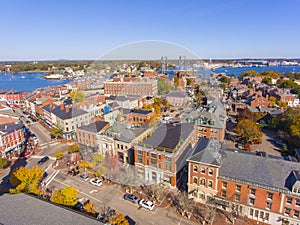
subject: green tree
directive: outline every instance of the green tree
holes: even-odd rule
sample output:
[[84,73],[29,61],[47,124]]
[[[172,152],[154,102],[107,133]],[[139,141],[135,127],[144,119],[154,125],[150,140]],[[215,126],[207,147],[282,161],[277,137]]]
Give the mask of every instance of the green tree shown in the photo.
[[33,166],[32,168],[22,167],[21,167],[17,169],[13,172],[11,177],[10,182],[15,187],[14,189],[10,189],[9,192],[14,194],[22,192],[36,194],[41,194],[42,192],[38,187],[44,172],[41,168],[37,166]]
[[75,102],[80,102],[84,101],[85,96],[84,92],[80,91],[73,90],[70,94],[70,98]]
[[67,206],[72,207],[78,202],[77,195],[78,197],[78,192],[76,188],[69,186],[67,186],[60,190],[56,190],[52,193],[51,200],[53,202],[57,204],[63,205]]
[[300,138],[300,112],[299,114],[292,118],[291,121],[290,129],[289,129],[292,136],[294,136]]
[[124,214],[118,213],[114,214],[116,215],[111,216],[109,220],[109,224],[114,225],[129,225],[129,223],[125,217]]
[[262,76],[271,78],[276,79],[280,77],[280,73],[278,71],[274,71],[273,70],[269,71],[264,71],[259,74]]
[[223,76],[218,80],[223,83],[230,84],[231,83],[231,79],[229,77]]
[[223,89],[224,93],[226,91],[227,85],[225,83],[221,83],[220,85],[219,83],[219,87]]
[[280,107],[284,108],[287,107],[287,103],[277,100],[276,104]]
[[70,153],[74,153],[79,151],[80,149],[79,145],[77,144],[73,144],[67,147],[67,152]]
[[9,165],[9,161],[5,158],[0,158],[0,169],[2,169],[8,166]]
[[244,120],[239,121],[236,128],[235,127],[235,131],[239,137],[241,137],[245,142],[246,143],[251,143],[254,141],[256,141],[261,142],[262,138],[262,133],[259,129],[257,125],[253,121],[248,119],[244,119]]
[[269,101],[272,107],[273,105],[274,107],[275,101],[276,103],[276,98],[272,96],[270,96]]
[[62,138],[62,133],[63,129],[56,123],[54,123],[51,129],[50,135],[55,137],[58,138]]
[[190,78],[186,78],[186,81],[188,86],[192,84],[192,79]]
[[272,78],[268,76],[267,76],[263,78],[262,82],[266,84],[271,84],[272,82]]
[[95,176],[98,177],[105,175],[107,172],[107,171],[106,167],[101,164],[96,167],[94,169],[95,172],[94,173]]
[[172,90],[172,86],[167,83],[164,79],[160,78],[158,78],[158,85],[157,83],[158,87],[158,91],[160,94],[165,93],[171,92],[169,91]]
[[64,153],[60,151],[61,152],[57,152],[55,153],[55,157],[58,161],[59,160],[63,157]]
[[174,78],[174,83],[175,87],[178,87],[179,83],[179,79],[176,75]]
[[282,82],[280,81],[279,87],[282,88],[296,88],[298,87],[297,83],[296,83],[291,80],[283,80]]

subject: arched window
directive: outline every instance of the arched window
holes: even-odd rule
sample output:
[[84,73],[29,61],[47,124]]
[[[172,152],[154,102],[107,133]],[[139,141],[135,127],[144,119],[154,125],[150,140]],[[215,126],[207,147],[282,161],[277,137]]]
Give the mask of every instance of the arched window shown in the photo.
[[206,184],[206,180],[203,178],[201,178],[200,182],[200,186],[201,185],[205,186]]
[[193,184],[197,184],[198,182],[198,181],[197,177],[193,177]]

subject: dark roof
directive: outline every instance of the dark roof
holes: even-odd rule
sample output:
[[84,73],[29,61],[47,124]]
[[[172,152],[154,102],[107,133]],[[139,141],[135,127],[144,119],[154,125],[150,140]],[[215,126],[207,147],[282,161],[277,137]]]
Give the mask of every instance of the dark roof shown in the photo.
[[300,171],[298,171],[294,170],[293,173],[294,175],[298,182],[299,180],[300,182]]
[[200,140],[199,140],[195,148],[194,147],[194,152],[192,156],[188,159],[191,161],[200,162],[207,165],[212,165],[220,167],[219,166],[221,165],[222,153],[220,150],[221,144],[220,142],[214,139],[202,139]]
[[183,97],[183,98],[188,96],[183,92],[178,91],[174,91],[170,93],[166,96],[173,97]]
[[67,113],[66,108],[65,106],[62,110],[60,107],[61,106],[56,106],[58,107],[55,107],[52,111],[53,114],[62,119],[68,119],[82,115],[88,113],[87,111],[81,109],[77,109],[77,107],[69,107],[69,109]]
[[146,115],[150,113],[152,113],[152,111],[150,110],[143,110],[139,109],[135,109],[130,112],[140,114]]
[[286,181],[291,171],[295,170],[299,170],[299,163],[288,161],[281,159],[267,157],[263,157],[255,155],[255,153],[251,154],[244,154],[243,151],[235,151],[225,150],[222,160],[222,165],[219,172],[219,176],[227,177],[237,179],[242,181],[246,181],[270,187],[286,189]]
[[0,124],[0,132],[6,133],[10,133],[15,131],[16,130],[22,129],[24,126],[22,122],[17,122],[19,123],[14,123]]
[[194,128],[193,124],[187,123],[183,123],[175,125],[165,124],[160,124],[157,128],[149,138],[145,139],[141,145],[151,146],[153,148],[157,147],[162,148],[173,149],[180,143],[178,142],[182,142],[193,132]]
[[62,224],[66,225],[83,224],[96,225],[103,224],[98,221],[89,217],[80,214],[76,212],[39,199],[35,198],[35,197],[23,194],[17,194],[13,195],[9,194],[5,194],[0,197],[1,202],[6,204],[0,204],[0,208],[1,216],[0,223],[7,225],[11,224],[16,225],[38,225],[42,224],[45,225]]
[[91,132],[96,133],[100,132],[107,124],[110,124],[107,122],[101,121],[98,121],[94,122],[90,124],[79,127],[78,128],[78,129],[87,131]]

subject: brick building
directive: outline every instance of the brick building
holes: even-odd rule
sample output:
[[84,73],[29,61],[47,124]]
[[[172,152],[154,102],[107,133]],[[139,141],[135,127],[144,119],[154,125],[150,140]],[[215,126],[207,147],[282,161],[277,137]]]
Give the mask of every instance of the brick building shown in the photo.
[[21,146],[25,140],[24,131],[23,129],[24,127],[23,123],[19,122],[20,123],[14,123],[0,124],[0,157],[5,157],[8,153],[19,150]]
[[133,109],[134,110],[126,109],[120,109],[120,113],[117,118],[118,122],[135,125],[142,124],[149,124],[154,117],[155,115],[153,111],[149,110]]
[[226,112],[224,107],[220,102],[216,101],[215,101],[208,105],[209,106],[204,106],[192,111],[183,119],[185,122],[194,123],[196,124],[196,130],[198,139],[199,138],[211,138],[216,139],[220,141],[224,140],[225,131],[226,127]]
[[78,127],[76,132],[77,142],[82,145],[86,146],[93,149],[94,150],[98,150],[99,146],[99,136],[102,132],[108,128],[109,128],[110,124],[107,122],[101,121],[97,121],[90,124]]
[[166,99],[170,105],[176,106],[183,107],[188,105],[192,100],[185,92],[179,91],[175,91],[170,93],[169,93],[166,98]]
[[128,95],[149,96],[156,96],[158,93],[157,80],[155,79],[150,79],[146,77],[144,78],[121,77],[117,77],[112,80],[106,81],[104,84],[104,94],[107,95]]
[[164,182],[174,187],[180,182],[180,172],[186,164],[186,159],[191,155],[193,147],[196,141],[194,125],[187,123],[183,123],[175,125],[167,124],[160,124],[154,132],[150,136],[134,147],[134,164],[140,174],[144,176],[145,182],[156,183]]
[[211,139],[203,139],[198,142],[193,154],[188,160],[188,189],[189,197],[198,202],[215,205],[230,212],[234,215],[245,216],[251,219],[270,224],[282,224],[287,221],[291,224],[299,224],[300,200],[300,181],[299,162],[286,161],[279,157],[271,156],[264,156],[260,154],[242,151],[226,150],[221,149],[221,145],[218,141]]

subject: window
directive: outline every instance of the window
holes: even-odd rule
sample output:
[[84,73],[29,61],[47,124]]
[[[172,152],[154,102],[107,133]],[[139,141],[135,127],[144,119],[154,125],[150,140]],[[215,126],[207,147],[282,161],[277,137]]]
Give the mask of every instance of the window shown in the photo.
[[265,220],[267,220],[268,222],[269,218],[269,213],[265,213]]
[[221,197],[226,198],[226,192],[227,191],[223,190],[221,192]]
[[291,209],[289,208],[285,208],[284,214],[289,216],[291,211]]
[[272,206],[272,203],[270,202],[266,202],[266,209],[271,210]]
[[299,207],[300,207],[300,199],[296,199],[296,204],[295,205]]
[[273,193],[268,192],[268,194],[267,198],[272,200],[273,198]]
[[210,168],[209,171],[209,175],[212,176],[213,176],[213,169]]
[[205,167],[201,167],[201,173],[204,174],[205,174]]
[[254,198],[250,198],[249,201],[249,202],[252,206],[253,204],[254,206],[255,200]]
[[299,211],[298,210],[294,210],[294,217],[299,218]]
[[196,198],[198,198],[198,194],[196,190],[194,192],[193,190],[192,196]]
[[260,218],[263,219],[264,217],[264,212],[262,210],[260,213]]
[[193,172],[197,172],[198,170],[198,168],[195,164],[193,167]]
[[251,188],[250,193],[251,195],[255,195],[256,191],[256,189]]
[[206,182],[207,181],[203,178],[201,178],[200,182],[200,186],[201,185],[205,186]]
[[213,184],[213,183],[210,179],[208,182],[208,187],[211,188],[212,188]]
[[286,203],[288,204],[292,204],[292,198],[291,197],[287,197]]
[[222,188],[226,189],[227,187],[227,182],[222,182]]
[[138,162],[141,163],[142,163],[142,151],[138,151]]
[[251,208],[249,212],[250,216],[253,216],[254,210],[252,209]]
[[240,194],[235,194],[235,201],[238,201],[239,203],[240,199]]
[[172,169],[171,162],[171,158],[170,157],[166,157],[166,169],[169,171],[173,170]]
[[193,184],[197,184],[198,182],[198,181],[197,177],[193,177]]
[[255,217],[258,217],[259,213],[259,211],[257,210],[255,210]]
[[241,191],[241,185],[236,185],[236,191],[239,192]]

